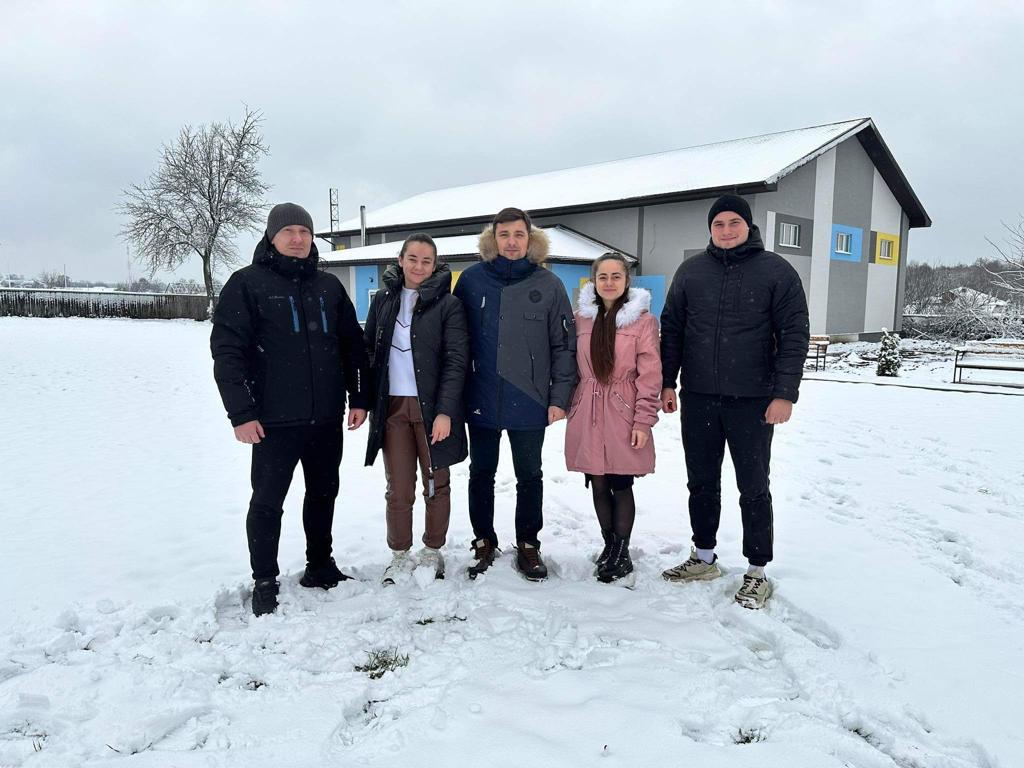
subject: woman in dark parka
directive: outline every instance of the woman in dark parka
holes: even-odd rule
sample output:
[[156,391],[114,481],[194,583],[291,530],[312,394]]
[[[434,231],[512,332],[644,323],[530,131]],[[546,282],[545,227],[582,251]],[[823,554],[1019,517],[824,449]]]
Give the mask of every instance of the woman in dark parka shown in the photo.
[[[379,450],[383,452],[387,483],[387,535],[393,558],[382,579],[386,585],[407,579],[417,564],[432,567],[437,578],[444,577],[444,559],[439,549],[444,545],[450,518],[449,467],[466,459],[467,449],[462,402],[468,355],[468,341],[463,304],[451,295],[452,274],[447,266],[438,264],[435,242],[426,234],[413,234],[403,244],[396,264],[387,269],[382,279],[383,288],[373,297],[365,329],[375,386],[365,465],[372,465]],[[420,469],[426,508],[423,548],[414,556],[410,554],[417,465]]]

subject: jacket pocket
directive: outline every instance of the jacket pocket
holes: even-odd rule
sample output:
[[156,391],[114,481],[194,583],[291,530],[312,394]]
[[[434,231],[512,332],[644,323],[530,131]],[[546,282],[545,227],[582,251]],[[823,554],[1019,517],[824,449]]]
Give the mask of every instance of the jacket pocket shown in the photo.
[[635,403],[635,398],[631,398],[632,402],[628,402],[617,389],[610,392],[610,399],[613,409],[627,422],[632,425],[634,421]]

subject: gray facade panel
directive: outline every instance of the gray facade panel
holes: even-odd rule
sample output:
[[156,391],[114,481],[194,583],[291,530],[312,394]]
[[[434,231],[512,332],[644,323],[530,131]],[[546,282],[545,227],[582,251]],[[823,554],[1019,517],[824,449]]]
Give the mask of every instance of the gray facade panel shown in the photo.
[[[774,243],[774,251],[785,256],[798,256],[810,258],[812,253],[812,248],[814,225],[812,219],[790,215],[777,211],[776,216]],[[799,247],[781,245],[781,227],[782,223],[799,225]]]
[[708,245],[710,235],[706,221],[713,199],[700,200],[644,207],[644,218],[642,268],[644,275],[665,275],[670,281],[687,251],[701,251]]
[[897,332],[902,331],[902,325],[905,302],[905,296],[907,269],[909,230],[909,218],[904,211],[901,215],[899,261],[897,267],[898,271],[894,328]]
[[774,192],[763,193],[756,196],[758,209],[762,211],[770,210],[812,220],[814,213],[816,162],[809,162],[778,182],[778,187]]
[[871,216],[874,181],[874,165],[858,141],[852,138],[837,145],[833,205],[833,224],[858,228],[862,231],[860,260],[856,262],[832,259],[830,263],[826,326],[826,334],[859,333],[863,331],[866,308],[870,245],[871,241]]
[[545,227],[560,224],[609,245],[630,255],[636,255],[639,212],[637,208],[630,208],[564,216],[540,218],[533,220],[536,225]]
[[866,262],[856,263],[832,259],[830,266],[828,300],[826,326],[826,333],[833,334],[859,333],[863,331],[867,291],[868,271]]
[[865,241],[870,230],[872,202],[874,183],[874,165],[857,140],[847,140],[836,147],[836,161],[833,218],[833,223],[864,229]]

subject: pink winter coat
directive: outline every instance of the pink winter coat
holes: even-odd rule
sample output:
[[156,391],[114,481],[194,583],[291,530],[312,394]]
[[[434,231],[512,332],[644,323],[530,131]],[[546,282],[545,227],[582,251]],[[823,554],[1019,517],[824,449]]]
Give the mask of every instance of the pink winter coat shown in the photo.
[[596,293],[592,282],[588,282],[581,290],[576,314],[578,385],[574,393],[566,427],[565,453],[567,469],[596,475],[615,474],[639,476],[655,472],[655,453],[653,436],[641,450],[630,447],[632,429],[650,430],[657,421],[662,383],[658,324],[649,311],[651,297],[647,290],[631,287],[628,299],[616,316],[615,364],[609,384],[601,384],[594,376],[590,352],[592,328],[597,314]]

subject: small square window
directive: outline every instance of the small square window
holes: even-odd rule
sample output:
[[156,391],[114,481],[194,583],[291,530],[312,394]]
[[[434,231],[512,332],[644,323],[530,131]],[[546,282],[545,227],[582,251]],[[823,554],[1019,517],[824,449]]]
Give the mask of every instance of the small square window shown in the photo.
[[884,239],[880,242],[879,260],[892,261],[893,259],[893,250],[894,244],[892,240]]
[[796,224],[780,222],[779,244],[781,246],[800,248],[800,225]]
[[852,235],[849,233],[841,233],[837,233],[836,244],[836,252],[842,254],[852,254]]

